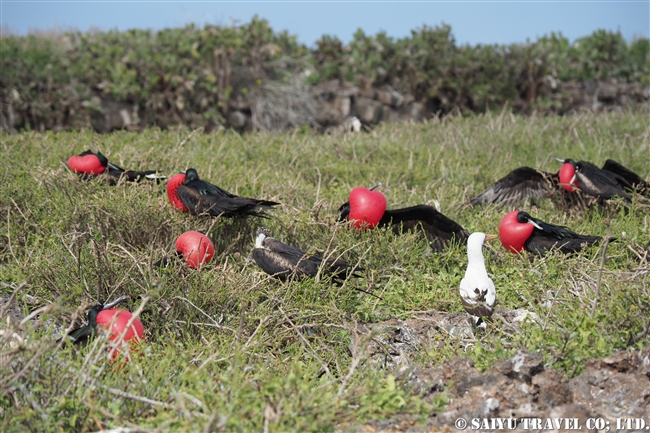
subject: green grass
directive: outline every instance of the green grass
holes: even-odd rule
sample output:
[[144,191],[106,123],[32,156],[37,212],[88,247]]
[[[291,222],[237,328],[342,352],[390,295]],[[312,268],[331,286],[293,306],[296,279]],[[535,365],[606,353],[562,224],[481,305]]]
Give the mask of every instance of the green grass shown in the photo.
[[[334,223],[338,206],[347,200],[350,189],[382,181],[390,209],[438,200],[444,213],[471,231],[496,232],[505,210],[467,207],[467,200],[514,168],[525,164],[552,172],[560,168],[554,157],[590,160],[598,165],[612,157],[646,178],[650,170],[650,135],[646,114],[521,118],[505,113],[408,125],[382,125],[370,134],[338,136],[260,133],[241,136],[231,132],[204,134],[183,129],[100,135],[88,132],[4,134],[0,150],[0,293],[8,294],[25,281],[16,296],[34,309],[52,304],[42,319],[54,318],[66,328],[85,306],[129,294],[128,309],[135,311],[144,303],[141,317],[147,332],[142,356],[118,371],[103,358],[102,338],[75,356],[69,349],[56,349],[48,326],[25,329],[25,344],[13,349],[4,338],[0,362],[0,431],[96,431],[101,427],[138,426],[183,431],[321,431],[405,412],[423,416],[444,408],[443,398],[432,407],[362,356],[352,357],[349,346],[366,347],[370,338],[357,332],[357,324],[409,317],[422,310],[463,312],[457,289],[467,264],[463,245],[428,256],[426,242],[414,235],[398,236],[380,230],[357,233]],[[546,365],[577,376],[590,358],[647,345],[650,337],[643,333],[650,316],[647,264],[640,264],[633,253],[650,239],[648,202],[636,199],[628,210],[606,215],[594,211],[562,213],[549,200],[528,211],[544,221],[565,225],[581,233],[605,235],[608,229],[618,240],[609,245],[601,275],[601,246],[571,257],[552,254],[542,259],[511,255],[495,243],[487,255],[487,266],[497,288],[500,309],[527,308],[541,317],[515,335],[496,323],[472,345],[437,334],[415,357],[420,366],[435,366],[456,356],[470,356],[481,370],[521,348],[543,352]],[[66,158],[89,148],[100,151],[125,168],[158,168],[169,174],[193,166],[203,178],[238,194],[283,202],[270,220],[229,221],[195,217],[172,210],[161,185],[109,185],[81,181],[65,167]],[[277,282],[261,272],[251,258],[255,230],[262,224],[281,240],[314,252],[338,254],[366,268],[366,278],[336,286],[325,280]],[[188,229],[207,233],[218,251],[215,260],[198,272],[176,262],[163,271],[152,264],[173,252],[175,238]],[[544,307],[550,296],[555,298],[553,309]],[[381,295],[381,301],[354,288]]]

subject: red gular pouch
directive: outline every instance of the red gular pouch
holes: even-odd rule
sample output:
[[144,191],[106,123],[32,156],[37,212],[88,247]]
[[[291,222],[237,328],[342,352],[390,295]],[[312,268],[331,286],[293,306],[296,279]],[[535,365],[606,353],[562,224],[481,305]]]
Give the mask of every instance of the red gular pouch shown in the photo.
[[71,156],[67,162],[68,166],[73,172],[88,175],[97,175],[101,174],[106,170],[107,164],[103,164],[99,156],[92,153]]
[[215,251],[214,246],[210,239],[202,233],[194,231],[188,231],[179,236],[175,243],[177,251],[182,254],[189,267],[195,269],[200,267],[211,260],[213,258]]
[[518,211],[513,211],[508,213],[507,213],[501,221],[499,227],[499,237],[501,242],[505,249],[513,253],[517,254],[524,250],[525,250],[525,243],[531,235],[535,227],[531,224],[527,223],[520,223],[517,219]]
[[133,316],[129,311],[121,309],[106,309],[98,313],[96,321],[98,327],[102,327],[110,332],[109,341],[114,342],[120,338],[122,334],[124,335],[120,347],[112,347],[112,358],[113,362],[117,358],[119,353],[125,354],[127,362],[130,358],[130,353],[135,345],[139,344],[144,338],[144,329],[143,325],[139,319],[134,319],[130,327],[126,329]]
[[386,210],[387,202],[385,197],[380,191],[371,191],[370,189],[362,187],[357,187],[352,190],[349,196],[349,202],[350,208],[349,219],[354,227],[362,230],[375,227],[380,221]]
[[[566,190],[570,192],[574,192],[578,190],[579,186],[577,182],[574,178],[575,174],[575,168],[572,164],[568,163],[564,163],[558,174],[560,181],[560,185]],[[571,182],[573,179],[573,183]]]
[[180,173],[171,177],[168,182],[166,186],[167,195],[170,203],[174,208],[179,210],[183,212],[190,212],[190,211],[181,200],[179,196],[177,191],[179,186],[182,185],[185,180],[186,176],[184,173]]

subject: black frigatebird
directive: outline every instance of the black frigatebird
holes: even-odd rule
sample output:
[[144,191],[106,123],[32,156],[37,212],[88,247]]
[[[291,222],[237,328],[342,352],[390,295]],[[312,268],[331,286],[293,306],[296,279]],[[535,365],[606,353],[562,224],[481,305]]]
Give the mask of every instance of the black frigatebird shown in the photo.
[[[75,345],[85,346],[90,338],[95,335],[97,324],[97,317],[100,312],[111,308],[128,298],[127,296],[122,296],[111,302],[106,304],[97,304],[87,309],[87,323],[86,325],[71,331],[67,336],[67,339]],[[56,342],[60,342],[63,338],[61,338]]]
[[[470,204],[474,206],[479,205],[498,204],[502,206],[511,206],[525,199],[534,199],[559,197],[561,203],[568,207],[578,206],[586,204],[585,200],[581,200],[571,193],[576,191],[580,176],[585,176],[595,179],[591,182],[586,181],[587,189],[580,188],[588,195],[604,198],[610,198],[614,195],[619,195],[624,198],[630,199],[626,189],[634,189],[643,194],[650,191],[648,184],[639,176],[616,161],[608,159],[601,170],[586,161],[576,163],[569,159],[565,160],[557,159],[565,165],[556,173],[550,173],[528,167],[519,167],[470,200]],[[571,178],[576,176],[571,186]]]
[[271,209],[280,203],[272,201],[241,197],[230,193],[215,185],[200,179],[197,170],[190,168],[184,173],[174,175],[167,184],[167,192],[170,203],[176,208],[183,211],[198,215],[206,213],[212,216],[220,216],[231,217],[248,215],[266,217],[265,211]]
[[646,194],[649,190],[649,185],[639,176],[621,164],[609,158],[601,169],[588,161],[575,161],[571,159],[556,159],[564,164],[559,173],[559,177],[562,187],[569,192],[580,190],[589,195],[600,199],[607,200],[617,196],[630,202],[632,192]]
[[107,157],[100,152],[95,153],[90,150],[87,150],[78,155],[73,156],[68,159],[68,167],[80,175],[85,180],[91,179],[103,174],[107,175],[106,179],[110,185],[115,185],[122,179],[128,182],[139,182],[144,179],[154,180],[159,181],[166,178],[166,176],[158,174],[158,170],[148,170],[140,171],[126,170],[110,162]]
[[518,253],[524,250],[541,256],[554,249],[568,254],[577,252],[602,240],[600,236],[579,235],[565,227],[544,222],[531,216],[526,211],[514,211],[508,213],[502,220],[499,227],[499,237],[504,248],[514,253]]
[[283,281],[292,275],[300,277],[315,277],[321,268],[321,273],[326,276],[331,276],[335,280],[344,280],[347,276],[360,277],[356,272],[363,270],[352,266],[346,261],[342,259],[324,258],[313,255],[308,255],[303,251],[269,236],[269,230],[265,228],[259,228],[256,233],[255,247],[253,251],[253,258],[259,267],[266,273]]
[[[440,252],[450,243],[454,241],[462,241],[468,238],[469,234],[463,227],[451,219],[447,217],[432,206],[423,204],[400,209],[386,210],[383,215],[377,226],[380,227],[392,226],[394,234],[400,234],[411,231],[422,231],[430,243],[431,248],[435,251]],[[346,202],[338,208],[339,215],[336,221],[340,222],[348,220],[350,212],[350,203]],[[382,184],[378,184],[369,189],[371,190]]]

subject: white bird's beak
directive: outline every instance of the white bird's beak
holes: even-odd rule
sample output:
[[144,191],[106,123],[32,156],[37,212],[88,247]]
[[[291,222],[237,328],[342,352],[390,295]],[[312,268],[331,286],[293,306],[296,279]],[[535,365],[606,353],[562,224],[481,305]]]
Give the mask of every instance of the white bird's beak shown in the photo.
[[493,240],[494,239],[498,238],[498,235],[490,234],[486,234],[485,237],[485,241]]
[[530,221],[529,219],[528,223],[529,223],[535,227],[540,230],[543,230],[541,226],[540,226],[536,223],[534,221]]
[[569,183],[571,186],[575,186],[576,176],[575,172]]
[[379,187],[383,186],[384,185],[380,182],[377,183],[373,186],[368,189],[371,191],[372,191]]

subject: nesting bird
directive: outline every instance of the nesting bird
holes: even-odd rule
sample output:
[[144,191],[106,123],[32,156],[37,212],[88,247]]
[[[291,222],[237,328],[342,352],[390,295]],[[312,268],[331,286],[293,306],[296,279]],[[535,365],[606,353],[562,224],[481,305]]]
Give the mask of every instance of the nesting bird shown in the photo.
[[603,168],[599,168],[593,164],[586,161],[576,162],[572,159],[557,160],[564,163],[559,173],[559,177],[562,187],[569,192],[580,190],[589,195],[601,199],[607,200],[617,196],[630,202],[632,192],[647,193],[650,187],[642,178],[616,161],[609,159],[605,162]]
[[71,156],[67,162],[70,169],[82,176],[83,179],[91,179],[103,174],[107,175],[106,179],[110,185],[115,185],[122,179],[128,182],[139,182],[144,179],[159,181],[166,178],[166,176],[158,174],[158,170],[148,170],[140,171],[126,170],[110,162],[107,157],[100,152],[95,153],[90,150],[87,150],[78,155]]
[[[383,215],[377,226],[382,227],[391,226],[394,233],[399,234],[406,232],[414,232],[421,231],[425,236],[429,242],[432,249],[437,252],[441,251],[453,241],[462,241],[468,238],[469,234],[463,227],[431,206],[422,204],[414,206],[400,209],[386,210]],[[338,208],[339,215],[337,220],[339,222],[348,220],[350,212],[350,203],[346,202]]]
[[564,166],[556,173],[551,173],[538,170],[528,167],[519,167],[508,174],[470,200],[470,204],[474,206],[479,205],[498,204],[504,206],[511,206],[525,199],[537,199],[549,197],[557,197],[565,206],[572,207],[582,202],[573,193],[580,189],[587,195],[605,199],[619,196],[629,201],[630,197],[629,192],[634,191],[643,194],[650,192],[650,186],[638,175],[616,161],[608,159],[601,169],[586,161],[575,162],[571,159],[562,160],[558,159]]
[[460,286],[460,294],[462,303],[465,309],[470,316],[474,325],[480,329],[486,329],[485,319],[491,317],[496,301],[496,290],[493,282],[489,277],[486,270],[482,250],[483,245],[486,240],[494,239],[498,236],[476,232],[468,236],[467,245],[468,265],[464,277],[461,281]]
[[336,280],[344,280],[347,276],[360,277],[355,271],[361,269],[352,267],[349,263],[341,259],[326,259],[313,255],[308,255],[303,251],[295,247],[291,246],[269,236],[269,230],[265,228],[259,228],[256,233],[255,247],[253,251],[253,258],[258,266],[266,273],[283,281],[293,274],[300,277],[315,277],[321,268],[322,275],[331,276]]
[[[97,317],[101,311],[110,309],[119,303],[127,299],[127,296],[122,296],[111,302],[106,304],[98,304],[91,307],[87,310],[87,324],[84,326],[73,330],[67,335],[67,339],[75,345],[81,346],[85,346],[90,338],[95,334],[97,326]],[[61,341],[60,338],[57,342]]]
[[172,206],[182,211],[198,215],[206,213],[212,216],[236,217],[249,215],[253,216],[266,217],[265,211],[271,209],[280,203],[271,201],[242,197],[230,193],[215,185],[200,179],[197,171],[190,167],[186,172],[174,175],[167,184],[167,195]]
[[540,255],[544,255],[549,251],[553,249],[569,254],[577,252],[602,240],[600,236],[579,235],[565,227],[547,223],[533,217],[524,211],[513,211],[505,215],[499,226],[499,237],[503,246],[510,252],[517,253],[525,250]]

